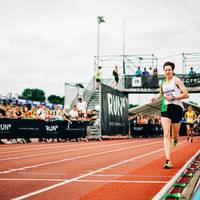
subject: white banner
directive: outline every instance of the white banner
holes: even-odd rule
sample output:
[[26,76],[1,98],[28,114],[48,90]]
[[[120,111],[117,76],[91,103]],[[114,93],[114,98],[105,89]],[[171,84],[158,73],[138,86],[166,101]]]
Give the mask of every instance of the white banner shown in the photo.
[[142,85],[141,77],[132,77],[132,87],[141,87]]

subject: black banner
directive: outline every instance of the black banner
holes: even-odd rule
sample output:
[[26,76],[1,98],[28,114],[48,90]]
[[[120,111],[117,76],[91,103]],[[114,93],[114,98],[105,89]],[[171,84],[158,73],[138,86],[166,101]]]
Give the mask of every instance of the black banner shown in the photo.
[[[159,88],[159,81],[163,79],[164,79],[164,75],[150,75],[147,77],[138,77],[134,75],[125,75],[124,80],[125,86],[124,84],[125,89],[134,88]],[[186,87],[200,87],[200,74],[196,74],[192,76],[187,74],[176,74],[176,76],[180,78],[182,80]]]
[[[133,120],[130,120],[130,127],[131,135],[134,137],[158,137],[163,136],[163,129],[161,125],[159,124],[138,124],[133,122]],[[180,136],[186,136],[187,132],[186,125],[185,123],[181,123],[181,125],[179,133]]]
[[24,138],[26,139],[31,138],[59,138],[63,139],[70,138],[68,139],[85,138],[87,135],[87,127],[90,123],[86,121],[74,121],[70,122],[66,121],[48,121],[29,119],[0,119],[0,139]]
[[127,135],[128,133],[128,99],[126,95],[120,91],[112,88],[106,85],[102,84],[101,87],[102,94],[101,99],[101,129],[102,135],[116,135],[118,134],[123,135]]
[[16,129],[15,121],[17,120],[4,119],[0,119],[0,138],[3,138],[1,139],[5,138],[10,139],[15,137]]
[[196,74],[192,76],[192,77],[188,75],[184,77],[181,78],[182,77],[180,77],[185,85],[187,87],[200,87],[200,74]]
[[134,137],[158,137],[162,135],[163,135],[163,130],[161,126],[162,125],[156,124],[139,124],[133,123],[133,120],[131,120],[130,123],[130,127],[131,135]]

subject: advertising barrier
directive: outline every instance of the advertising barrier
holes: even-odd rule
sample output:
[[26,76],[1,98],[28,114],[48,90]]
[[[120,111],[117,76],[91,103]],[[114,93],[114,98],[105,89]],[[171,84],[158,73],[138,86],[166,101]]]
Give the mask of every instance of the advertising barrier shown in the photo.
[[74,121],[70,122],[66,121],[48,121],[29,119],[0,119],[0,139],[25,138],[25,139],[32,138],[58,138],[65,139],[69,138],[70,139],[85,138],[87,135],[87,127],[90,123],[87,121]]
[[101,95],[101,119],[102,135],[107,135],[111,136],[119,134],[122,135],[128,135],[128,99],[126,95],[122,92],[118,90],[112,88],[106,85],[102,84],[101,87],[102,94]]
[[[130,130],[132,137],[158,137],[163,136],[163,130],[161,125],[159,124],[141,124],[133,123],[133,120],[130,120]],[[185,123],[181,123],[181,125],[179,133],[180,136],[186,136],[187,132],[186,128],[186,124]]]
[[[147,77],[142,77],[144,76],[138,77],[134,75],[125,75],[124,78],[124,87],[125,89],[134,88],[159,88],[159,81],[163,79],[164,79],[164,75],[150,75]],[[200,74],[196,74],[192,76],[191,76],[187,74],[176,74],[176,76],[180,78],[183,82],[185,86],[189,88],[192,87],[200,87]]]

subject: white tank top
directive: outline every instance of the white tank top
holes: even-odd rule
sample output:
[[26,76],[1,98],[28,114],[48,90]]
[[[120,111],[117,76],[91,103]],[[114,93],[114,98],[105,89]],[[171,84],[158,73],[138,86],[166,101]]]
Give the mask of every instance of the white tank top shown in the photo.
[[[177,85],[176,82],[177,84],[177,77],[173,77],[173,78],[168,84],[165,80],[163,84],[162,83],[163,95],[172,96],[177,96],[181,94],[181,90],[180,89]],[[183,109],[183,105],[181,100],[177,100],[171,101],[164,100],[164,104],[168,105],[169,104],[175,104],[181,106]]]

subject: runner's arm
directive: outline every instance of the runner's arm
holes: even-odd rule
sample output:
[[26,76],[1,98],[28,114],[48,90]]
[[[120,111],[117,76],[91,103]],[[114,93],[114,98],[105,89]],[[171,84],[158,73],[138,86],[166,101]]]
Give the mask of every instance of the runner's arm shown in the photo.
[[181,80],[182,79],[177,78],[176,84],[177,84],[181,91],[181,94],[176,96],[175,95],[175,100],[177,100],[184,99],[189,97],[188,90],[187,89]]

